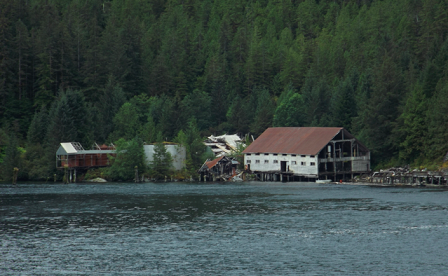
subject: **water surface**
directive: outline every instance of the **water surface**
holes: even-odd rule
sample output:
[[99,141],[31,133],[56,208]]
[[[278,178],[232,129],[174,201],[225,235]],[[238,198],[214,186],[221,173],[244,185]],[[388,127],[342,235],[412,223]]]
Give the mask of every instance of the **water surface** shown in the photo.
[[447,275],[448,226],[447,222],[448,190],[412,188],[380,188],[308,183],[253,182],[238,184],[167,183],[157,184],[114,183],[57,185],[39,184],[0,185],[0,275],[93,275],[347,275]]

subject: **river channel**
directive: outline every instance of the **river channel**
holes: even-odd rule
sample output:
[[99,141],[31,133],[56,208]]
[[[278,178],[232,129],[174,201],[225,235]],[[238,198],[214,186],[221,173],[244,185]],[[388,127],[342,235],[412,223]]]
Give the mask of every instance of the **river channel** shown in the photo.
[[305,183],[251,182],[234,184],[170,183],[156,184],[152,183],[51,184],[0,184],[0,275],[399,275],[448,275],[448,190],[417,188],[379,188],[364,186]]

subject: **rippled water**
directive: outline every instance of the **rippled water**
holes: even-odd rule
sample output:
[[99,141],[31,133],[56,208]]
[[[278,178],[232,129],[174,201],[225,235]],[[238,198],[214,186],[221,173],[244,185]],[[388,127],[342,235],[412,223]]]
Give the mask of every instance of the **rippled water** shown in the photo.
[[63,274],[86,275],[98,274],[129,275],[447,275],[448,225],[447,221],[448,191],[431,189],[374,188],[363,186],[350,186],[303,183],[254,182],[239,184],[181,184],[177,183],[149,184],[118,183],[114,184],[84,184],[54,185],[42,184],[0,185],[0,275],[48,275]]

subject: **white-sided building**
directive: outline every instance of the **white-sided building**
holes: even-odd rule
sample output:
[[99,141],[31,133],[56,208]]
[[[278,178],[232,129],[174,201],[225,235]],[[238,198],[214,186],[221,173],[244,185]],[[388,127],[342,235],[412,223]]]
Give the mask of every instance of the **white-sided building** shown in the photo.
[[351,134],[343,128],[330,127],[326,128],[322,127],[278,127],[274,128],[269,128],[262,134],[250,145],[243,151],[246,170],[250,171],[258,175],[261,180],[280,180],[286,177],[290,180],[317,179],[329,179],[336,181],[357,175],[370,172],[370,151],[363,145]]

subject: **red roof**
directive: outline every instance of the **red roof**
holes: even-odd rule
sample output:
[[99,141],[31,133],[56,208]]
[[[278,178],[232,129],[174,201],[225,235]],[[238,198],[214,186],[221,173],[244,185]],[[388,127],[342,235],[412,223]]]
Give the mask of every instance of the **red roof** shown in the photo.
[[215,159],[211,161],[206,162],[207,167],[210,169],[216,165],[224,156],[222,156],[220,157]]
[[344,128],[336,127],[277,127],[275,128],[269,128],[264,132],[250,145],[242,153],[272,153],[293,154],[316,155]]

